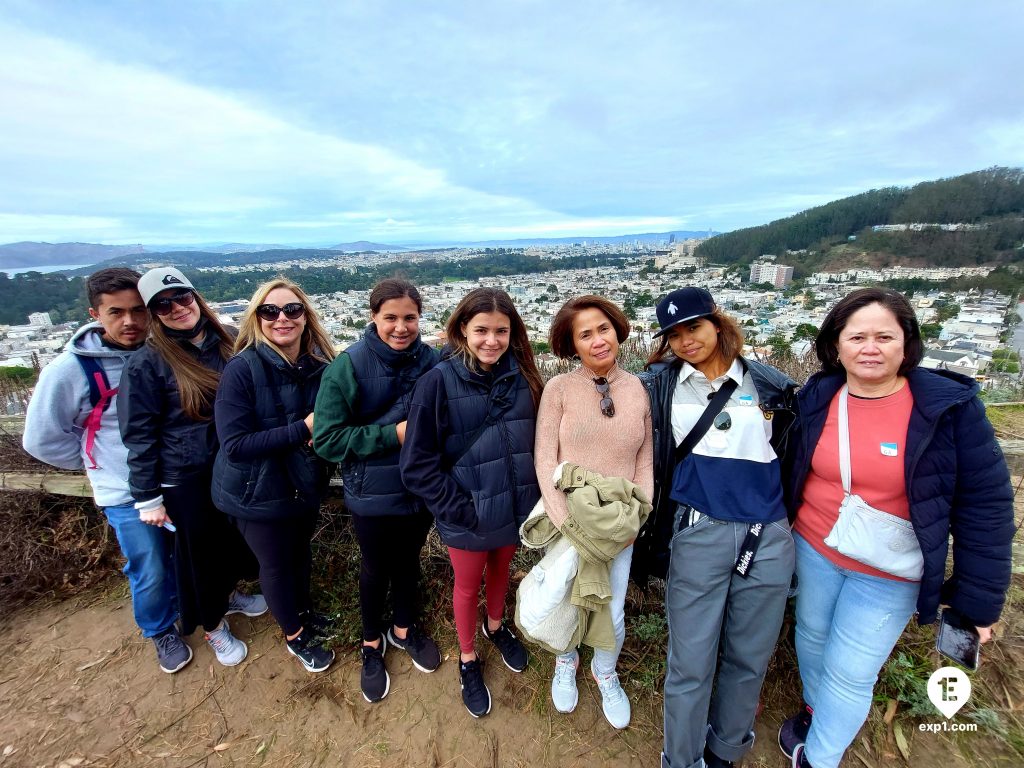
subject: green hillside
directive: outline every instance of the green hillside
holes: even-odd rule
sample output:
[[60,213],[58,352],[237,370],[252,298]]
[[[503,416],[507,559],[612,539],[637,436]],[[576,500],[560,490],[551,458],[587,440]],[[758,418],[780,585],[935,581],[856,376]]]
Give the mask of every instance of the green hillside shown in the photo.
[[[775,254],[782,262],[794,265],[797,278],[821,268],[840,268],[860,264],[875,266],[898,264],[921,266],[973,266],[981,264],[1007,264],[1024,258],[1024,168],[993,168],[960,176],[921,183],[910,188],[894,187],[873,190],[823,205],[765,225],[738,230],[711,238],[700,245],[695,254],[714,264],[747,264],[764,254]],[[871,228],[879,224],[966,224],[962,229],[948,231],[936,226],[917,231],[877,232]]]

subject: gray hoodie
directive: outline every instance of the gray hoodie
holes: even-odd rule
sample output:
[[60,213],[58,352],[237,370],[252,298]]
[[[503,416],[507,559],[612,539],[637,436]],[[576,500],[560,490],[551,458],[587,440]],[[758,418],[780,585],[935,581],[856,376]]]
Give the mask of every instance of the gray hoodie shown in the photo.
[[85,422],[92,409],[86,375],[75,355],[99,358],[111,388],[117,388],[126,361],[135,352],[104,346],[100,340],[104,330],[99,323],[90,323],[79,330],[69,342],[61,354],[42,370],[27,410],[23,445],[26,451],[41,461],[63,469],[86,469],[96,503],[102,507],[133,503],[128,486],[127,450],[122,441],[119,429],[115,396],[103,414],[93,448],[97,469],[89,469],[90,462],[85,457]]

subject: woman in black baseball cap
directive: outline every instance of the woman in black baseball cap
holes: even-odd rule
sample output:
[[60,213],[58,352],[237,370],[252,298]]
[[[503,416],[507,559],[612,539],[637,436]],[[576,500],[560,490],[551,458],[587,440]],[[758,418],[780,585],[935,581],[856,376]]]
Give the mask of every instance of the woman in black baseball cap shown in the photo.
[[783,501],[780,469],[788,431],[794,420],[794,382],[776,369],[742,357],[743,338],[738,323],[719,309],[710,293],[703,288],[688,287],[671,291],[656,306],[659,342],[642,377],[651,400],[655,473],[654,510],[638,543],[634,576],[656,575],[667,579],[665,604],[669,627],[668,663],[665,685],[663,766],[721,768],[740,760],[752,745],[754,720],[762,682],[779,633],[794,565],[794,546]]

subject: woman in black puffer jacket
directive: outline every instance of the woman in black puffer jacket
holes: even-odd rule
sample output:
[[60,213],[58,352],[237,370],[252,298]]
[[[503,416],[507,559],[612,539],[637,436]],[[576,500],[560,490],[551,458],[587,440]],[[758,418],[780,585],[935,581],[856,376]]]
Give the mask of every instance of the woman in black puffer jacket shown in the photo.
[[285,635],[287,649],[312,673],[328,669],[335,654],[321,645],[326,620],[313,611],[310,598],[311,540],[327,478],[327,465],[311,451],[313,409],[324,369],[334,355],[333,346],[305,293],[295,283],[277,278],[258,287],[243,318],[236,344],[237,355],[226,366],[215,404],[216,428],[222,447],[214,463],[213,500],[232,519],[259,560],[261,585],[269,607]]

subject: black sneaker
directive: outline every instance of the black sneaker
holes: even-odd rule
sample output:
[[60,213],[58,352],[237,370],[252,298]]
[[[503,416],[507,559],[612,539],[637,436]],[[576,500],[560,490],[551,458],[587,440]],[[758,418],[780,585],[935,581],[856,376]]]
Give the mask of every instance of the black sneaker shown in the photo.
[[805,753],[805,744],[798,744],[795,748],[791,761],[791,768],[814,768],[808,760]]
[[707,768],[734,768],[734,762],[724,760],[716,755],[709,747],[705,746],[704,753],[704,763]]
[[796,747],[806,741],[812,721],[813,711],[806,703],[802,703],[801,709],[798,713],[784,721],[778,732],[778,743],[783,754],[788,758],[793,758]]
[[334,639],[337,635],[336,622],[337,616],[322,613],[312,610],[303,612],[299,614],[302,623],[304,632],[309,632],[314,640],[321,642]]
[[374,648],[364,644],[361,648],[362,657],[361,686],[362,695],[367,702],[372,703],[378,702],[387,696],[390,686],[390,679],[384,664],[384,657],[387,645],[387,639],[382,634],[379,648]]
[[483,635],[497,647],[506,666],[511,670],[518,673],[523,671],[527,667],[529,659],[528,652],[519,639],[508,628],[504,621],[498,629],[492,632],[488,631],[488,622],[484,621],[482,628]]
[[161,634],[152,638],[155,645],[161,670],[167,673],[175,673],[188,664],[193,659],[193,652],[181,637],[176,628],[173,626]]
[[488,714],[491,708],[491,697],[489,691],[484,682],[482,674],[482,670],[479,659],[468,662],[460,662],[460,675],[463,703],[471,715],[475,718],[479,718]]
[[441,658],[439,650],[435,642],[414,625],[409,627],[406,638],[401,640],[394,633],[393,628],[389,628],[387,632],[387,640],[392,646],[406,651],[410,656],[415,667],[421,671],[427,673],[435,671],[441,663]]
[[334,651],[323,647],[305,627],[298,637],[291,640],[286,640],[286,647],[291,654],[296,656],[306,670],[310,672],[322,672],[329,668],[335,658]]

